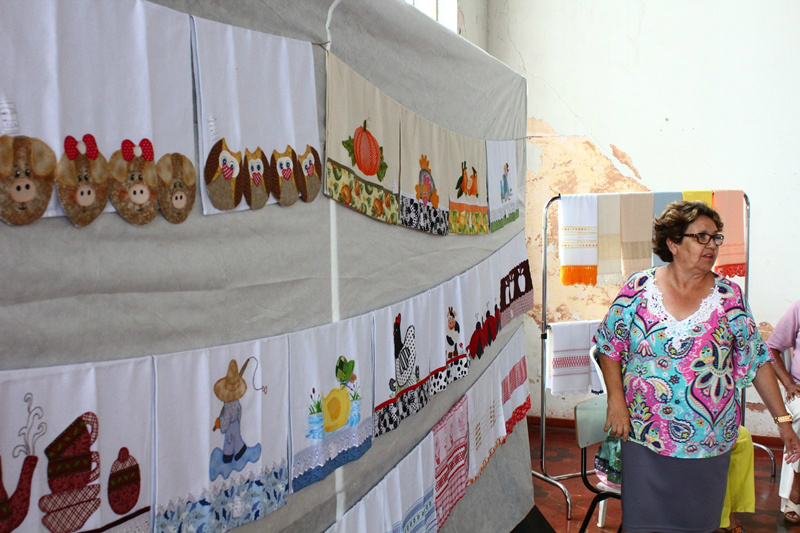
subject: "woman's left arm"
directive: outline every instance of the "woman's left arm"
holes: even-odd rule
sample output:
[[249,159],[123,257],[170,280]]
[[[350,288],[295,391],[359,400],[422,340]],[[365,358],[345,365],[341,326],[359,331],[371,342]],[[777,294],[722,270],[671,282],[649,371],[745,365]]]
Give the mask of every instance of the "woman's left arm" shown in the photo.
[[[762,364],[758,369],[755,377],[753,380],[753,384],[764,402],[768,410],[773,417],[785,416],[787,413],[774,371],[770,364]],[[792,428],[790,417],[790,421],[778,423],[778,430],[785,447],[785,462],[792,463],[800,459],[800,440]]]

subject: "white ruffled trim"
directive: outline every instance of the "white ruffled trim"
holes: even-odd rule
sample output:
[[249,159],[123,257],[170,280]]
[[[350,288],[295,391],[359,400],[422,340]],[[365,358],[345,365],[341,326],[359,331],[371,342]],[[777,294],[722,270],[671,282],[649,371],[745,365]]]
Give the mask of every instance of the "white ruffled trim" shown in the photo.
[[644,292],[648,311],[653,315],[659,318],[660,322],[666,326],[665,333],[667,339],[667,345],[676,350],[688,339],[703,331],[703,324],[708,321],[715,310],[724,311],[722,303],[722,297],[717,288],[716,282],[709,294],[703,299],[698,309],[690,316],[680,321],[676,320],[664,307],[662,294],[655,282],[654,274],[648,280],[645,285]]

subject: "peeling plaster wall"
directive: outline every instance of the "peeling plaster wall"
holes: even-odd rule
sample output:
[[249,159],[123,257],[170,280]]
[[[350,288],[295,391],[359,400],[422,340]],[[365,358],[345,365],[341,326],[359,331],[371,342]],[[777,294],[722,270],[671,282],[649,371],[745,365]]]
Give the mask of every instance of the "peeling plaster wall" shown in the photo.
[[458,0],[458,34],[483,50],[487,50],[488,42],[488,4],[487,0]]
[[[787,52],[798,47],[795,24],[800,17],[800,4],[778,1],[711,1],[645,3],[631,0],[607,1],[488,0],[488,52],[527,77],[529,126],[527,224],[532,267],[541,270],[541,207],[556,192],[732,188],[745,190],[751,203],[750,305],[765,336],[792,302],[800,297],[800,282],[792,272],[800,226],[795,222],[794,205],[798,192],[800,102],[795,94],[800,81],[800,56]],[[549,314],[571,318],[601,318],[608,291],[560,287],[556,277],[549,282]],[[747,426],[754,434],[776,436],[776,429],[754,389],[748,389]],[[548,416],[572,419],[572,408],[582,395],[548,399]],[[528,327],[531,376],[540,377],[538,327]],[[538,384],[532,384],[534,402],[538,402]],[[532,313],[537,324],[541,317],[541,308]],[[535,404],[531,414],[538,415],[540,407]],[[549,264],[558,264],[554,254]]]

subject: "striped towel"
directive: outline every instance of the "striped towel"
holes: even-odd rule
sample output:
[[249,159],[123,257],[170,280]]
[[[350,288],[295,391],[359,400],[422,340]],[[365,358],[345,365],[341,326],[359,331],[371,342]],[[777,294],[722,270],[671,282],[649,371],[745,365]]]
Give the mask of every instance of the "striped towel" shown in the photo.
[[559,223],[559,253],[561,261],[560,279],[563,285],[574,285],[578,284],[595,285],[597,281],[598,258],[597,253],[598,238],[597,195],[593,194],[578,194],[576,195],[562,195],[558,213]]
[[[659,218],[663,213],[669,203],[680,201],[683,199],[681,191],[663,191],[663,192],[654,192],[654,203],[653,214],[654,218]],[[661,260],[657,255],[653,254],[652,257],[652,266],[656,267],[666,265],[667,263]]]
[[468,414],[467,397],[463,396],[433,428],[435,469],[435,479],[434,498],[438,523],[437,532],[444,525],[452,509],[465,493],[468,476],[467,447],[468,429]]
[[548,360],[546,382],[546,387],[550,389],[553,395],[562,395],[569,392],[585,392],[602,389],[602,383],[589,357],[593,336],[597,329],[600,321],[576,321],[550,324],[551,330],[548,346]]
[[597,285],[620,284],[624,281],[622,276],[621,255],[620,216],[620,195],[615,193],[597,195],[598,241],[597,253],[598,257],[597,280]]
[[635,273],[652,267],[652,231],[654,196],[652,192],[642,192],[640,193],[621,193],[620,198],[620,220],[621,226],[622,260],[623,277],[626,279]]
[[687,190],[682,192],[682,197],[684,201],[702,201],[709,206],[713,206],[713,192],[710,190]]
[[744,211],[744,193],[740,190],[715,190],[713,194],[713,207],[721,216],[724,226],[725,242],[720,248],[715,268],[716,272],[726,277],[743,276],[747,275],[746,258]]

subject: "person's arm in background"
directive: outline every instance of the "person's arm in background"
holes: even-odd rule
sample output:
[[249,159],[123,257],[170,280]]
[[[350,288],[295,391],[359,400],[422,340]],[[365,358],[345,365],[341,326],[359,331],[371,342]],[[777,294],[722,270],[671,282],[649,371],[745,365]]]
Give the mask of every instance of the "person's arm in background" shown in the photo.
[[795,383],[784,364],[782,356],[782,352],[774,348],[770,347],[769,349],[773,359],[771,364],[777,378],[784,387],[786,395],[786,401],[788,402],[796,397],[800,397],[800,384]]
[[787,402],[791,400],[796,396],[800,396],[800,385],[796,384],[787,370],[782,359],[782,352],[783,352],[794,346],[800,324],[798,321],[798,312],[800,305],[800,300],[793,304],[779,320],[766,343],[768,347],[773,360],[772,365],[774,371],[778,379],[785,389]]

